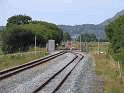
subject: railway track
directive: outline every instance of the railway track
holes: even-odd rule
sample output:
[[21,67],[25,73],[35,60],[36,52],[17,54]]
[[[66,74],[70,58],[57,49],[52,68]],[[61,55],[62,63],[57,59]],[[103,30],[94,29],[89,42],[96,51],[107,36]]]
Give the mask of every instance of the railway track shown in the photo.
[[71,61],[58,71],[47,79],[48,80],[42,80],[44,81],[43,84],[33,91],[33,93],[54,93],[58,91],[61,86],[71,73],[79,62],[80,62],[80,59],[81,61],[84,56],[80,54],[76,53],[72,53],[76,55],[75,58],[71,60]]
[[8,69],[6,70],[0,71],[0,81],[14,75],[20,72],[28,69],[36,66],[43,63],[55,58],[66,53],[66,51],[61,51],[63,52],[56,53],[56,54],[45,57],[38,60],[33,61],[19,66],[17,66],[13,68]]
[[[61,60],[60,63],[62,64],[57,66],[56,64],[55,70],[50,71],[50,68],[48,72],[50,73],[45,73],[36,77],[30,81],[27,81],[22,84],[20,84],[16,87],[12,89],[10,88],[8,92],[6,93],[54,93],[58,92],[58,91],[66,80],[70,75],[74,69],[82,59],[84,56],[80,54],[73,52],[70,53],[74,56],[71,59],[64,61],[61,63]],[[25,70],[30,68],[43,63],[48,61],[56,57],[65,53],[67,53],[63,51],[59,53],[56,53],[58,54],[48,56],[32,62],[24,64],[20,66],[17,66],[17,67],[6,70],[0,72],[0,80],[2,80],[4,81],[1,81],[1,83],[7,80],[5,79],[6,77],[7,78],[16,74],[20,72]],[[3,91],[3,92],[4,93],[4,91],[6,91],[8,91],[3,88],[1,91]],[[58,67],[60,66],[60,68]],[[6,80],[4,80],[2,79],[4,79]],[[68,53],[67,54],[68,56]],[[1,87],[2,89],[2,86]],[[8,87],[9,89],[9,86]]]

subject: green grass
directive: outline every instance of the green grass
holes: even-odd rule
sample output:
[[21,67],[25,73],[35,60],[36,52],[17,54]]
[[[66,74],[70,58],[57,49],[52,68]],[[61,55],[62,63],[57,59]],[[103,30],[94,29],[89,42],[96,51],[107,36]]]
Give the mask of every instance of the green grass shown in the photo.
[[[36,47],[36,51],[41,51],[45,50],[46,52],[46,48],[44,48]],[[35,51],[35,47],[31,48],[27,51],[30,52]]]
[[[111,60],[113,63],[118,63],[117,62],[113,60],[113,62],[110,58],[111,57],[108,57],[104,54],[99,54],[95,53],[99,51],[98,50],[97,48],[98,48],[97,44],[99,43],[97,43],[91,46],[90,47],[90,52],[92,56],[93,57],[95,58],[96,68],[96,73],[98,77],[103,77],[104,79],[104,93],[124,93],[124,83],[123,85],[124,76],[120,77],[120,73],[118,67],[118,65],[116,64],[115,65],[114,67],[111,63]],[[100,44],[100,51],[106,52],[108,44],[106,43],[104,44]]]
[[114,85],[112,88],[112,93],[121,93],[118,87],[117,89]]
[[[8,55],[0,56],[0,70],[6,69],[16,66],[26,63],[30,61],[32,61],[40,58],[48,54],[46,50],[45,52],[45,48],[43,51],[43,48],[41,52],[37,52],[35,56],[35,53],[25,53],[21,55],[22,54],[15,55],[17,54],[13,55],[12,54]],[[33,50],[32,48],[31,50]]]
[[0,55],[3,55],[3,53],[1,49],[2,46],[0,44]]

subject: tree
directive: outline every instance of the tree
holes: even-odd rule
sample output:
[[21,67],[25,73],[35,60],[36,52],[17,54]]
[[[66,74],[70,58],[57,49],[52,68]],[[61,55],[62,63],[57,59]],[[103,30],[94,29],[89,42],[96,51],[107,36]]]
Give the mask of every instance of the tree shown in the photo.
[[6,52],[11,53],[12,53],[16,52],[20,50],[21,51],[27,51],[29,47],[30,46],[34,43],[34,39],[33,38],[35,35],[29,30],[28,30],[18,27],[19,28],[15,28],[10,32],[7,31],[2,33],[2,39],[4,43],[3,42],[3,46],[2,49],[4,53],[8,53]]
[[110,43],[112,44],[112,46],[114,53],[117,53],[121,50],[119,49],[124,47],[124,16],[119,16],[121,17],[117,17],[119,18],[117,19],[113,22],[112,22],[107,26],[106,27],[105,31]]
[[7,26],[11,24],[17,24],[18,25],[23,24],[27,24],[33,19],[29,16],[23,15],[15,15],[13,16],[9,18],[8,18],[7,22]]
[[42,44],[42,46],[45,46],[49,39],[53,39],[57,42],[54,43],[60,43],[63,38],[63,31],[60,29],[54,24],[41,21],[34,21],[36,22],[32,22],[29,24],[24,24],[20,25],[16,24],[12,24],[6,27],[5,31],[2,32],[2,41],[4,41],[4,45],[2,49],[3,51],[7,52],[7,51],[11,53],[16,52],[20,49],[21,51],[25,51],[28,50],[29,46],[34,45],[35,36],[35,34],[37,38],[36,39],[37,43],[35,44],[38,46]]
[[113,49],[112,50],[111,54],[113,55],[115,59],[120,61],[120,62],[124,63],[123,61],[124,57],[124,16],[119,16],[116,20],[112,22],[107,25],[105,31],[109,41],[111,45],[111,48],[109,49]]
[[[97,39],[95,34],[94,34],[83,33],[82,35],[81,33],[81,41],[83,42],[87,41],[85,42],[96,41]],[[80,35],[78,38],[78,42],[80,39]]]
[[71,37],[69,33],[68,32],[64,32],[63,39],[64,41],[71,40]]

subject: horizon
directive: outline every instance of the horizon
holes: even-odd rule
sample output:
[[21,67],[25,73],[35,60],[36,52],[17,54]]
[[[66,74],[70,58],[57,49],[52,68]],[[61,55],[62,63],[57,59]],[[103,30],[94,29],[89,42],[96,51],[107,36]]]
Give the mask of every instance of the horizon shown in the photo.
[[118,12],[122,11],[124,8],[123,4],[124,2],[124,1],[120,0],[116,1],[117,0],[107,0],[101,1],[97,0],[91,1],[93,0],[58,0],[51,0],[53,1],[47,0],[46,1],[40,0],[19,0],[21,1],[13,0],[1,0],[0,3],[0,9],[1,13],[0,18],[0,26],[5,26],[8,18],[14,15],[20,15],[18,14],[26,15],[32,17],[32,20],[37,20],[44,21],[58,25],[68,25],[73,26],[77,25],[90,24],[98,25],[99,24],[110,18],[111,18]]

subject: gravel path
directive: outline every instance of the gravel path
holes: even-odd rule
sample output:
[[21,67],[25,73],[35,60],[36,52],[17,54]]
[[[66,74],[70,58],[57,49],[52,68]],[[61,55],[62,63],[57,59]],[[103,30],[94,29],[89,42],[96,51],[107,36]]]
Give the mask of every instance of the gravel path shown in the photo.
[[47,79],[50,75],[51,74],[56,71],[57,71],[57,69],[61,67],[59,66],[68,62],[74,58],[75,57],[74,55],[70,53],[67,53],[54,59],[49,62],[44,63],[28,70],[22,72],[18,74],[8,78],[4,80],[0,81],[0,93],[31,93],[31,90],[34,88],[38,87],[39,84],[38,84],[42,79],[40,78],[45,78]]

